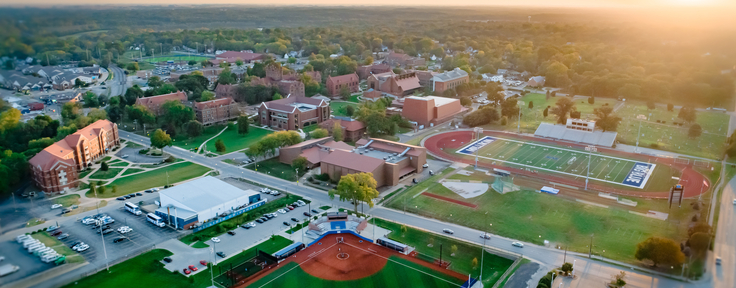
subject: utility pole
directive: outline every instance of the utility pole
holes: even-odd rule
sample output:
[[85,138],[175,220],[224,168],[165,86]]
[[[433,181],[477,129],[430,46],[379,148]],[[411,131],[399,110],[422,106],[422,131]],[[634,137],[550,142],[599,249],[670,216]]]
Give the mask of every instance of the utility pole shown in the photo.
[[592,156],[592,152],[597,152],[597,148],[596,147],[592,145],[587,145],[589,146],[586,146],[585,150],[589,152],[588,163],[587,169],[586,176],[585,190],[588,190],[588,186],[590,170],[590,165]]

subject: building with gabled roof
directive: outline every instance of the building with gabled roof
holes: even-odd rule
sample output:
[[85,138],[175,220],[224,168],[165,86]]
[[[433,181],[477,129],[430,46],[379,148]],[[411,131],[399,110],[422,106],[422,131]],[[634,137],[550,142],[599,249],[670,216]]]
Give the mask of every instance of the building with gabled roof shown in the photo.
[[208,125],[226,122],[235,119],[240,116],[240,113],[238,105],[232,98],[220,98],[208,101],[194,103],[194,109],[197,120],[204,125]]
[[373,89],[396,96],[405,96],[413,93],[421,88],[419,79],[415,72],[404,73],[399,75],[397,75],[392,72],[385,72],[387,73],[375,74],[368,77],[367,82],[368,89]]
[[461,85],[469,82],[469,74],[465,71],[459,68],[456,68],[453,70],[442,73],[435,74],[432,78],[430,83],[433,91],[434,91],[438,94],[442,94],[445,90],[454,89]]
[[182,91],[178,91],[173,93],[154,96],[148,97],[138,98],[135,103],[137,105],[142,105],[147,107],[155,116],[159,116],[163,114],[163,112],[161,109],[164,103],[168,101],[177,101],[181,103],[185,103],[188,99],[186,93]]
[[56,194],[78,185],[78,172],[92,165],[94,161],[108,153],[111,149],[120,145],[120,141],[116,124],[106,120],[99,120],[47,147],[29,160],[31,175],[35,184],[46,194]]
[[279,162],[286,164],[291,165],[294,159],[301,156],[306,158],[308,162],[308,168],[312,168],[317,166],[321,163],[321,159],[329,154],[332,150],[337,149],[348,151],[350,151],[355,148],[341,141],[337,142],[332,139],[332,137],[325,137],[323,138],[307,140],[297,144],[279,149]]
[[326,79],[326,87],[328,91],[328,96],[333,97],[338,96],[343,88],[347,88],[350,93],[354,93],[359,91],[359,79],[358,74],[354,73],[352,74],[343,75],[334,77],[330,76]]
[[343,134],[343,141],[354,142],[360,139],[364,136],[366,131],[366,127],[363,122],[346,117],[335,117],[319,124],[321,128],[325,129],[330,133],[328,134],[332,136],[335,123],[337,123],[341,127]]
[[277,130],[296,130],[301,129],[306,126],[319,124],[329,119],[331,113],[329,105],[326,101],[302,96],[288,96],[285,98],[261,103],[258,109],[258,121],[261,125],[265,125]]
[[367,79],[370,75],[384,73],[392,71],[391,66],[387,64],[383,63],[376,63],[378,64],[359,66],[357,69],[356,73],[359,75],[360,79]]

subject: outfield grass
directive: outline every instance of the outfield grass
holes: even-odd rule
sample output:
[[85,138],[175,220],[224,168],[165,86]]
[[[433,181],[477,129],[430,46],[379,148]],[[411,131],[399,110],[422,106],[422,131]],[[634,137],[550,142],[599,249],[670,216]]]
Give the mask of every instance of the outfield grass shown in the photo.
[[[244,149],[257,142],[267,135],[273,133],[273,131],[251,126],[248,133],[244,135],[238,134],[237,127],[233,125],[214,139],[207,142],[206,147],[207,151],[219,154],[225,154]],[[226,148],[226,152],[217,152],[215,144],[218,139],[222,139]]]
[[[280,162],[278,158],[273,158],[248,165],[246,168],[250,170],[256,170],[260,173],[262,173],[283,179],[288,181],[295,182],[296,180],[296,171],[289,165]],[[299,171],[299,177],[303,176],[307,171]]]
[[[589,155],[585,151],[572,148],[566,148],[532,142],[528,142],[492,137],[485,137],[493,140],[478,150],[476,153],[480,161],[491,162],[502,165],[506,165],[517,168],[528,168],[543,173],[551,173],[572,178],[579,180],[584,179],[588,171],[588,164],[590,164],[590,179],[615,188],[639,188],[643,191],[653,191],[660,192],[669,190],[677,181],[670,178],[674,176],[679,177],[681,172],[666,165],[656,165],[650,173],[647,183],[642,187],[638,187],[624,184],[630,172],[638,161],[615,157],[600,153],[593,153],[589,161]],[[457,152],[456,153],[472,158],[474,154]]]
[[353,106],[357,111],[358,107],[358,104],[351,102],[337,102],[333,101],[330,103],[330,107],[334,116],[348,116],[347,113],[347,106]]
[[100,169],[93,174],[88,178],[92,179],[109,179],[114,177],[118,174],[124,169],[122,168],[109,168],[108,171],[103,171]]
[[[376,225],[392,231],[388,236],[388,238],[408,245],[416,248],[416,252],[420,253],[425,258],[431,262],[435,259],[439,259],[441,245],[443,248],[443,261],[451,262],[450,269],[463,274],[470,275],[476,278],[479,276],[480,268],[471,266],[473,259],[477,258],[480,264],[482,247],[462,242],[437,234],[427,232],[409,227],[405,233],[401,233],[401,224],[387,221],[380,219],[376,219]],[[510,267],[514,260],[502,257],[489,253],[486,251],[484,255],[483,268],[484,275],[483,284],[491,286],[498,281],[505,271]],[[457,246],[457,250],[454,256],[451,255],[452,246]]]
[[324,287],[341,288],[372,287],[393,288],[406,287],[409,282],[411,287],[442,288],[459,287],[464,282],[453,277],[441,274],[434,270],[398,257],[391,256],[385,267],[377,273],[368,277],[360,279],[347,281],[340,281],[328,280],[315,277],[307,273],[299,267],[297,263],[291,262],[274,271],[249,286],[252,287],[276,287],[281,288]]
[[[141,191],[155,187],[160,187],[166,185],[167,183],[172,184],[196,177],[201,176],[211,169],[191,162],[180,162],[158,169],[135,175],[119,178],[115,180],[107,185],[110,192],[105,194],[105,198],[116,197],[132,193]],[[112,195],[110,187],[118,185],[118,193]],[[86,197],[94,197],[93,194],[87,193]],[[168,174],[168,182],[167,179],[167,172]]]
[[[409,212],[489,232],[510,238],[542,245],[544,240],[549,240],[552,246],[556,245],[567,246],[569,250],[587,254],[592,235],[594,235],[593,253],[599,255],[605,250],[605,257],[630,263],[636,263],[634,256],[636,244],[651,236],[658,236],[679,240],[686,236],[688,224],[693,212],[689,205],[690,200],[683,201],[682,209],[670,209],[668,221],[664,221],[629,213],[628,211],[615,208],[603,208],[565,200],[556,196],[525,190],[503,194],[499,194],[491,190],[477,197],[465,199],[438,183],[432,183],[427,192],[478,205],[475,209],[420,195],[415,196],[424,189],[419,187],[409,189],[396,196],[385,205],[392,208]],[[635,199],[640,203],[637,210],[650,209],[657,211],[668,212],[666,200],[649,200]]]

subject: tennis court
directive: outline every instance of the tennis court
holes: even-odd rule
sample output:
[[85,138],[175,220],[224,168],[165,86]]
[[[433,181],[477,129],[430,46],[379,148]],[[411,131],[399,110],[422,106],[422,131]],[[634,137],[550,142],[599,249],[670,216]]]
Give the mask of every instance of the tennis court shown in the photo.
[[[587,151],[571,148],[570,149],[543,145],[537,143],[486,136],[459,149],[455,153],[472,156],[477,155],[479,161],[486,160],[519,166],[533,173],[544,172],[552,172],[577,177],[585,177],[588,170],[589,153]],[[642,189],[644,189],[657,164],[640,162],[633,160],[609,156],[593,152],[590,161],[590,179],[615,184]]]

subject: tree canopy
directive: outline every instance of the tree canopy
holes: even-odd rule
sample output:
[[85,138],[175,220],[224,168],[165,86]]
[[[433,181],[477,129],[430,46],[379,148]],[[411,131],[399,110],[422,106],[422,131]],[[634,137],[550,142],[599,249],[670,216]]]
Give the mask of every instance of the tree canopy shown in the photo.
[[[331,199],[338,195],[340,201],[352,201],[357,214],[357,209],[358,203],[363,202],[367,203],[372,208],[374,204],[372,200],[377,197],[378,197],[379,193],[376,189],[377,182],[373,177],[373,173],[362,173],[349,174],[341,176],[336,188],[329,191],[328,193]],[[339,176],[330,176],[334,178]]]

